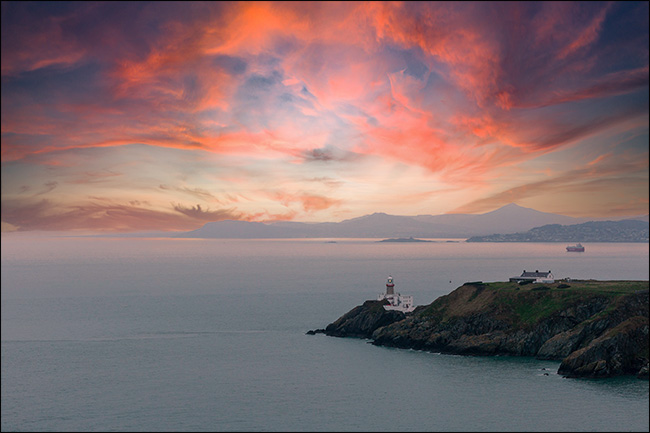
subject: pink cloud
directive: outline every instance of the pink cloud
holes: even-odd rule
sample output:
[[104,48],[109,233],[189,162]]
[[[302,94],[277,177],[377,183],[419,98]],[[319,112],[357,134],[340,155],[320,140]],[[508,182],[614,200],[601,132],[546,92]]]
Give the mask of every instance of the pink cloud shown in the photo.
[[[619,14],[634,8],[647,11],[647,3],[520,2],[516,3],[462,2],[191,2],[180,9],[176,3],[129,3],[118,9],[108,3],[83,3],[43,18],[29,8],[9,2],[2,11],[23,11],[12,16],[11,29],[3,34],[2,162],[20,161],[32,170],[65,166],[70,174],[79,162],[61,155],[89,148],[114,148],[113,158],[124,146],[136,143],[195,152],[217,166],[238,157],[271,171],[315,169],[312,178],[324,178],[343,171],[374,158],[387,165],[418,166],[453,190],[476,184],[487,188],[504,169],[574,146],[604,134],[646,131],[648,74],[647,29],[620,34],[611,25],[621,25]],[[233,209],[208,211],[206,203],[232,204],[205,185],[183,187],[162,179],[152,185],[169,185],[165,191],[179,203],[186,198],[201,200],[201,206],[172,208],[170,218],[136,206],[101,202],[75,203],[76,214],[53,202],[46,206],[84,225],[75,215],[89,215],[103,207],[131,222],[136,216],[164,220],[175,226],[229,215],[242,219],[292,217],[317,213],[344,214],[347,203],[333,191],[326,196],[303,185],[272,198],[288,211],[268,212],[262,205],[243,213]],[[77,168],[64,180],[80,189],[84,184],[98,198],[114,172]],[[552,188],[553,182],[536,184],[527,180],[525,189],[516,185],[471,203],[485,204]],[[593,166],[619,159],[619,153],[606,148],[592,158]],[[224,184],[245,174],[219,173]],[[255,186],[255,175],[237,184]],[[647,151],[636,151],[637,158],[647,163]],[[237,200],[254,194],[243,191],[233,195]],[[96,219],[117,227],[106,215]],[[56,224],[43,215],[40,224]],[[625,16],[630,29],[635,16]]]
[[594,42],[599,36],[602,29],[602,25],[611,6],[611,2],[597,12],[588,25],[578,30],[577,35],[573,40],[558,53],[558,58],[563,59],[570,55]]
[[320,195],[308,193],[297,193],[277,192],[272,194],[279,202],[287,206],[294,202],[299,202],[305,212],[310,213],[327,209],[341,204],[341,200],[331,198]]

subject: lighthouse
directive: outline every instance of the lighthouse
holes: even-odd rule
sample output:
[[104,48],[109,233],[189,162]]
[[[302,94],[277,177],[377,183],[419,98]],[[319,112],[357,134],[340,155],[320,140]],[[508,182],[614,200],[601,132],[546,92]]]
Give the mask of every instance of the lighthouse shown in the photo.
[[385,293],[380,294],[377,299],[381,301],[383,300],[388,301],[388,304],[384,305],[384,310],[395,310],[405,312],[411,312],[416,308],[413,304],[413,298],[410,294],[404,296],[399,293],[394,293],[394,288],[395,284],[392,276],[390,274],[386,283],[386,289]]
[[394,287],[395,285],[393,281],[393,277],[389,275],[386,285],[386,295],[393,295],[394,293]]

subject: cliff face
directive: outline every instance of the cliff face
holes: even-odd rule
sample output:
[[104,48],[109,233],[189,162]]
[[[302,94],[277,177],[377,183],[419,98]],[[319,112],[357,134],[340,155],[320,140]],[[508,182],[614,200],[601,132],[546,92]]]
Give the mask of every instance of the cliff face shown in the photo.
[[388,302],[380,301],[372,301],[368,300],[362,305],[356,307],[326,327],[323,333],[330,336],[347,337],[370,338],[375,330],[390,324],[403,320],[406,316],[403,312],[392,310],[387,312],[382,306]]
[[558,373],[571,377],[603,377],[627,374],[648,378],[648,282],[601,282],[587,281],[568,284],[556,283],[552,284],[519,286],[515,283],[469,283],[425,306],[420,307],[410,314],[382,311],[376,301],[369,301],[351,311],[326,328],[326,334],[336,336],[351,336],[371,338],[376,345],[469,355],[513,355],[562,360]]

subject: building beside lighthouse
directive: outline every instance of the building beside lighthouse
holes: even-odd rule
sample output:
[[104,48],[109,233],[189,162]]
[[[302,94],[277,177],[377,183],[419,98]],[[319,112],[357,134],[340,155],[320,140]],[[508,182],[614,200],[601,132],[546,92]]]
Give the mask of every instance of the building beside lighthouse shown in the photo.
[[402,295],[399,293],[395,293],[394,288],[395,286],[393,277],[389,275],[386,285],[386,291],[378,296],[378,300],[386,300],[390,303],[384,306],[384,310],[395,310],[405,312],[411,312],[416,308],[413,304],[413,296],[409,295]]

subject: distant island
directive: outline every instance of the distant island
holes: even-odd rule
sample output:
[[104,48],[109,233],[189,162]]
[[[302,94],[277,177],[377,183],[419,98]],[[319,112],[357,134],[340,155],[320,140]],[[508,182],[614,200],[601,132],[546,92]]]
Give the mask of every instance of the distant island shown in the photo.
[[572,225],[549,224],[520,233],[502,234],[495,234],[484,236],[473,236],[467,239],[466,242],[645,242],[649,242],[649,223],[637,220],[623,220],[621,221],[593,221]]
[[556,280],[551,283],[521,284],[515,281],[483,283],[479,281],[466,283],[445,296],[441,296],[430,304],[419,306],[411,313],[384,309],[384,301],[369,300],[351,310],[324,328],[308,331],[311,335],[321,333],[331,336],[364,338],[371,339],[374,345],[461,355],[496,355],[525,356],[562,361],[557,372],[566,377],[585,377],[598,378],[625,375],[634,375],[641,379],[648,379],[649,335],[649,281]]
[[397,238],[385,239],[377,242],[433,242],[433,241],[418,239],[412,238],[414,237],[411,237],[407,238]]

